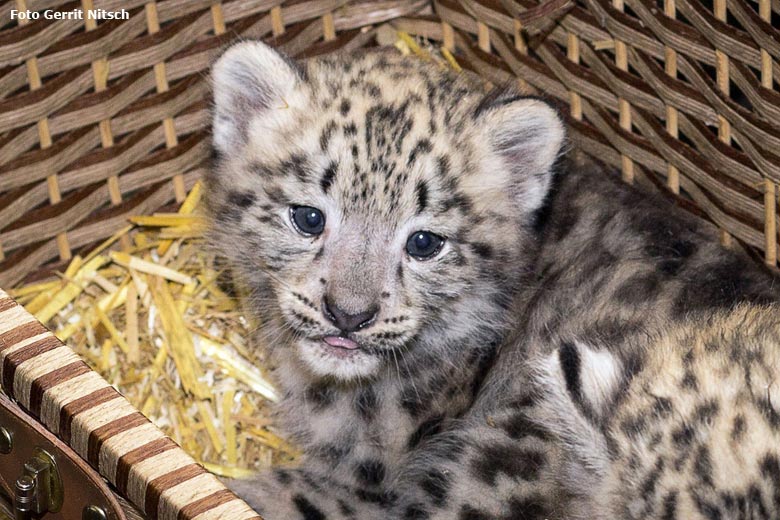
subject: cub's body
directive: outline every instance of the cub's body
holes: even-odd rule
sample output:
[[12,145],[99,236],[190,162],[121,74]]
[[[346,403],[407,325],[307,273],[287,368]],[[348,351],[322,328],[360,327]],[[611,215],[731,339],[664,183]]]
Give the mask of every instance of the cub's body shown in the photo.
[[534,379],[542,397],[538,401],[535,418],[558,437],[562,449],[556,466],[549,469],[573,497],[566,517],[574,519],[767,519],[780,517],[780,313],[779,307],[742,306],[735,310],[671,325],[662,335],[638,350],[635,365],[626,364],[606,349],[572,342],[538,363]]
[[709,232],[662,202],[623,185],[598,167],[560,158],[565,134],[558,114],[542,101],[502,88],[485,94],[479,82],[388,51],[322,58],[296,65],[262,44],[247,42],[230,49],[215,66],[214,165],[208,179],[215,242],[249,291],[248,308],[264,321],[257,343],[267,345],[278,368],[274,376],[284,395],[279,410],[280,424],[305,451],[300,468],[276,470],[253,480],[233,482],[233,487],[267,518],[549,518],[568,514],[569,498],[577,495],[553,474],[568,456],[557,435],[540,420],[539,389],[532,387],[533,367],[527,362],[558,350],[562,342],[576,340],[608,345],[622,363],[638,359],[645,344],[633,338],[648,337],[674,319],[748,302],[764,303],[776,300],[771,278],[717,245]]

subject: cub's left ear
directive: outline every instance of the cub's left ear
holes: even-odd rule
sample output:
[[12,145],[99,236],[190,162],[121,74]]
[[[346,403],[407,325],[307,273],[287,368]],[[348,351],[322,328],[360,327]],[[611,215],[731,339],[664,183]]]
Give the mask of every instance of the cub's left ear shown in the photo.
[[523,210],[532,212],[541,206],[549,190],[552,177],[552,167],[562,150],[565,137],[564,125],[558,113],[553,107],[538,99],[506,94],[497,96],[489,94],[476,110],[476,117],[494,153],[502,160],[504,169],[509,171],[511,176],[510,185],[515,191],[515,198]]
[[306,99],[296,99],[296,94],[300,98],[305,75],[303,69],[296,63],[262,42],[254,41],[247,41],[235,45],[228,49],[212,67],[212,81],[214,100],[213,141],[217,150],[226,153],[246,142],[250,124],[254,121],[264,122],[266,126],[283,118],[289,111],[281,109],[296,100],[299,104],[305,103]]

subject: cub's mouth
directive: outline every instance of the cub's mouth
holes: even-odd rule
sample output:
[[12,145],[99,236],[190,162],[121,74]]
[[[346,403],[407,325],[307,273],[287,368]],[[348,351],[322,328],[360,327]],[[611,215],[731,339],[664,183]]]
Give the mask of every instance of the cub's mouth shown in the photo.
[[314,338],[302,339],[298,342],[298,353],[302,360],[314,374],[323,377],[333,377],[343,380],[351,380],[357,378],[371,377],[380,369],[381,359],[370,346],[364,345],[345,335],[327,335]]
[[361,348],[361,345],[355,341],[345,336],[334,336],[331,335],[322,337],[322,341],[325,345],[325,349],[332,355],[341,358],[345,358],[350,357],[358,353]]

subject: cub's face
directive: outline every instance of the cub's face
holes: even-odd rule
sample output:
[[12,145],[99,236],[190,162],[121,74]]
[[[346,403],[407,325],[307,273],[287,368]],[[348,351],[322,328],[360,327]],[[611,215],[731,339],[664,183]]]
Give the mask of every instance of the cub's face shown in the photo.
[[349,379],[373,376],[387,364],[402,363],[409,349],[455,349],[468,339],[499,328],[531,242],[529,226],[549,187],[550,169],[561,147],[563,131],[556,113],[544,103],[505,91],[485,95],[466,79],[392,52],[320,59],[301,65],[293,64],[262,43],[247,42],[229,49],[213,69],[215,107],[213,129],[216,160],[208,179],[215,241],[252,292],[252,311],[272,322],[282,341],[291,342],[296,356],[313,375]]

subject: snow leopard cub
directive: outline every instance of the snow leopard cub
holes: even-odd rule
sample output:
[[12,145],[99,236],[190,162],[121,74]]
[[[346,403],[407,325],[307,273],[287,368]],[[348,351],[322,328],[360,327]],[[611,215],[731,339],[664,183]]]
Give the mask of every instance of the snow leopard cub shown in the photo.
[[259,479],[231,485],[268,519],[344,517],[384,518],[397,501],[393,488],[401,475],[404,457],[469,408],[509,323],[509,307],[534,253],[533,218],[548,192],[552,167],[562,147],[565,132],[556,111],[540,100],[522,97],[510,89],[485,94],[479,81],[438,69],[393,51],[320,58],[298,65],[261,43],[245,42],[230,48],[213,68],[214,104],[213,141],[216,161],[208,179],[216,242],[250,291],[249,308],[264,320],[264,339],[278,368],[275,378],[284,395],[279,407],[280,423],[306,453],[301,469],[276,471]]
[[569,457],[559,432],[548,427],[543,415],[549,414],[529,360],[547,356],[564,344],[605,345],[622,366],[638,366],[650,339],[680,318],[703,316],[747,302],[777,302],[775,280],[735,252],[721,248],[710,229],[660,199],[628,186],[602,167],[572,155],[560,158],[565,132],[556,111],[541,100],[519,96],[511,87],[484,92],[481,82],[397,54],[394,50],[321,57],[298,65],[261,43],[246,42],[229,49],[214,66],[214,165],[207,178],[215,241],[250,292],[249,310],[264,320],[263,333],[277,367],[275,377],[284,395],[279,407],[280,424],[306,452],[301,466],[231,483],[267,519],[382,518],[475,520],[564,518],[582,498],[555,474]]

